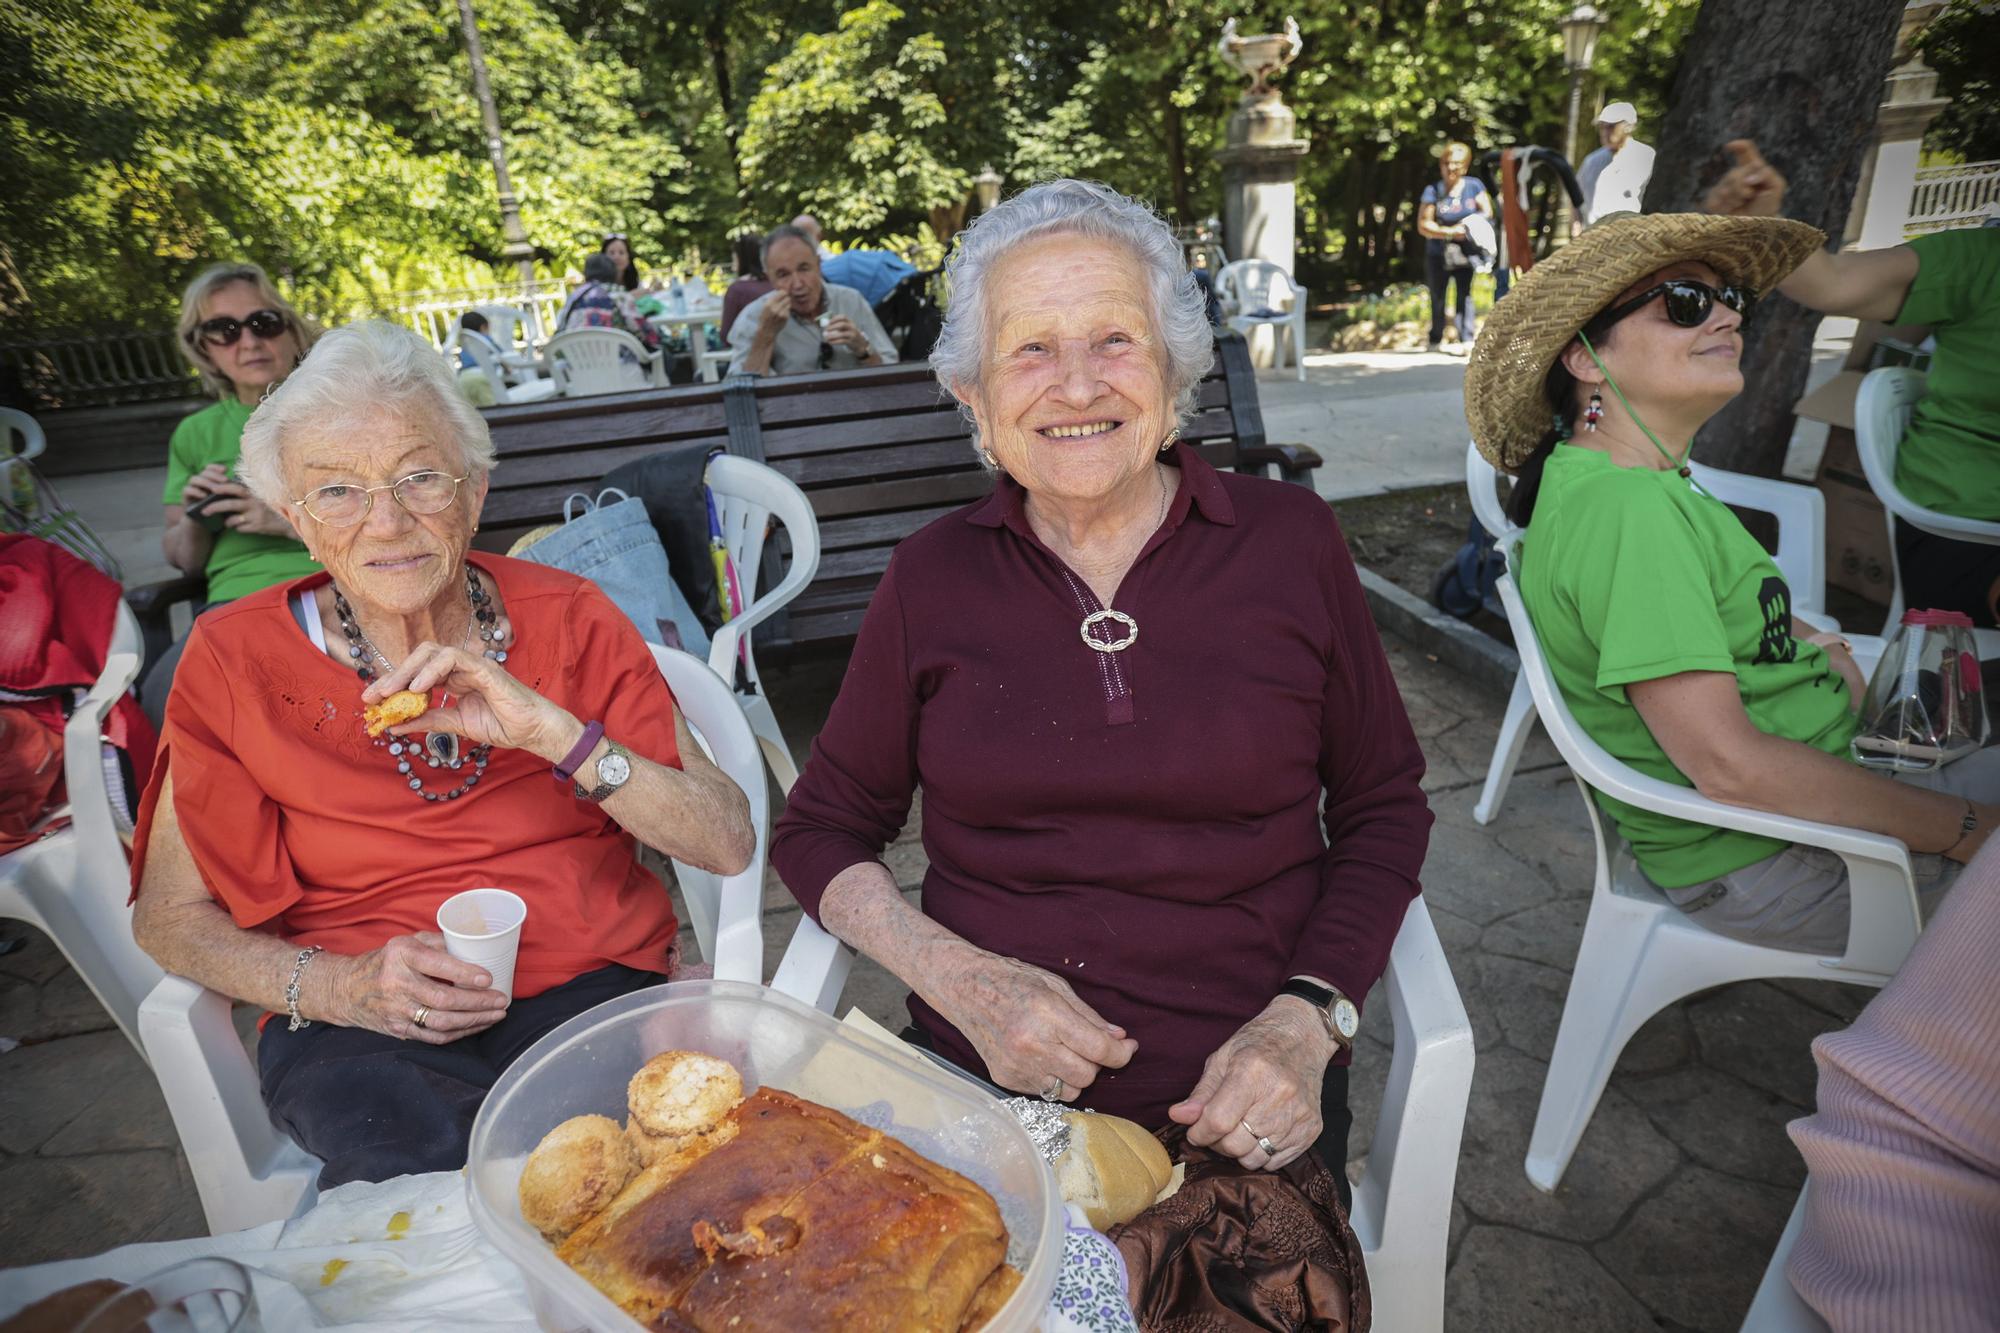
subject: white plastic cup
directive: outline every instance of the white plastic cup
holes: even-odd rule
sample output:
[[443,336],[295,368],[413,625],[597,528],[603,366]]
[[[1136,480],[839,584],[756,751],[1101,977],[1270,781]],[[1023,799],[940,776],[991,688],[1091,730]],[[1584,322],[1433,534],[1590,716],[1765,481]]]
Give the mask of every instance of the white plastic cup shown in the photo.
[[490,974],[492,988],[512,998],[513,979],[521,932],[527,914],[525,902],[517,895],[501,888],[483,887],[460,892],[442,903],[437,915],[438,928],[445,937],[447,952],[454,958],[479,966]]

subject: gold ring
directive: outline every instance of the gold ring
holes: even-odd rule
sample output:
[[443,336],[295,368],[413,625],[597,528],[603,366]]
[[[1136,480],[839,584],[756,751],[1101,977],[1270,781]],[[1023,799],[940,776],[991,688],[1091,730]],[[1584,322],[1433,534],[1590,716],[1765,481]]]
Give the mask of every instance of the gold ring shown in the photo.
[[1055,1077],[1047,1088],[1042,1091],[1040,1095],[1043,1100],[1053,1102],[1060,1100],[1065,1083],[1060,1077]]
[[415,1027],[422,1029],[427,1027],[426,1020],[431,1011],[430,1006],[422,1005],[417,1008],[412,1017],[412,1021]]

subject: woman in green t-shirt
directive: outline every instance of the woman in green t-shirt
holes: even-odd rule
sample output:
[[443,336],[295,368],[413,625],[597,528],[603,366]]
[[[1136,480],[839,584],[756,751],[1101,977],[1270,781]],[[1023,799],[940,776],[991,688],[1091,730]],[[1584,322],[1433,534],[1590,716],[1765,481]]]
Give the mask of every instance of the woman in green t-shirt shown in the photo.
[[[276,290],[261,267],[249,263],[225,263],[206,268],[184,291],[178,345],[218,401],[182,420],[170,439],[163,546],[168,562],[188,573],[201,572],[207,582],[201,610],[315,571],[315,566],[284,516],[254,497],[234,476],[243,427],[262,397],[297,366],[317,332]],[[181,647],[178,643],[151,666],[141,689],[142,702],[157,727],[162,718]]]
[[[1513,571],[1556,680],[1580,727],[1608,751],[1643,774],[1694,788],[1717,801],[1896,836],[1911,847],[1921,890],[1939,892],[2000,821],[2000,750],[1988,749],[1932,774],[1894,781],[1849,761],[1863,679],[1843,641],[1792,616],[1791,594],[1774,562],[1726,508],[1692,483],[1685,462],[1696,431],[1742,390],[1740,326],[1755,301],[1825,242],[1818,229],[1778,218],[1623,214],[1604,220],[1530,272],[1491,316],[1467,368],[1467,412],[1478,447],[1495,466],[1516,476],[1510,516],[1526,530]],[[1818,953],[1844,952],[1848,925],[1845,865],[1832,853],[1659,815],[1599,795],[1641,868],[1680,908],[1719,934]]]
[[[2000,344],[2000,230],[1990,226],[1931,233],[1894,247],[1869,251],[1815,252],[1779,286],[1786,297],[1816,311],[1899,325],[1926,325],[1934,331],[1935,348],[1925,388],[1897,452],[1896,484],[1913,503],[1942,514],[2000,522]],[[1924,532],[1898,519],[1894,523],[1897,562],[1907,605],[1961,611],[1983,627],[2000,626],[2000,546],[1959,541]],[[1761,158],[1753,141],[1736,139],[1727,145],[1737,163],[1703,202],[1708,211],[1741,216],[1778,216],[1786,187],[1785,176]]]

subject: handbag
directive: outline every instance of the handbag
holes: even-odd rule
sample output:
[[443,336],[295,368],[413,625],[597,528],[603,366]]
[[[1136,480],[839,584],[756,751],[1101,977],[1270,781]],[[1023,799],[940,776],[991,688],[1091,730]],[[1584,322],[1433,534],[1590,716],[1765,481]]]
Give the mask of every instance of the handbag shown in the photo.
[[565,501],[563,526],[524,549],[519,557],[591,579],[633,623],[646,641],[685,650],[706,661],[710,647],[708,635],[672,576],[666,552],[642,502],[611,486],[593,496],[576,492]]

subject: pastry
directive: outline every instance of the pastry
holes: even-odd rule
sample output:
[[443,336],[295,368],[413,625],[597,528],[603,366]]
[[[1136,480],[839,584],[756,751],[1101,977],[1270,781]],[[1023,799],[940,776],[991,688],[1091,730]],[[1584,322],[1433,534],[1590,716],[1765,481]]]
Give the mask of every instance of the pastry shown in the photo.
[[550,1240],[561,1240],[606,1207],[638,1173],[639,1163],[624,1130],[614,1121],[601,1115],[582,1115],[563,1122],[547,1134],[529,1157],[518,1186],[523,1218]]
[[670,1052],[649,1062],[632,1080],[626,1141],[653,1159],[607,1206],[558,1243],[557,1255],[644,1326],[701,1333],[752,1333],[820,1329],[971,1333],[1004,1304],[1020,1276],[1004,1265],[1008,1236],[993,1198],[978,1185],[835,1111],[768,1087],[742,1098],[740,1075],[726,1062],[694,1052]]
[[406,690],[394,693],[375,703],[365,707],[363,717],[370,738],[380,737],[387,728],[419,717],[429,709],[428,694]]

